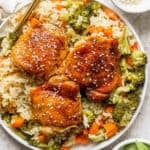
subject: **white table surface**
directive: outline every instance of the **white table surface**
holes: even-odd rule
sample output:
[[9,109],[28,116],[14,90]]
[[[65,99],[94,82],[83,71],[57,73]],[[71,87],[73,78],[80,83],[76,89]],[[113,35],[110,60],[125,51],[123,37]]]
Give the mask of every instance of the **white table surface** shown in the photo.
[[[141,138],[145,138],[150,140],[150,99],[150,81],[148,81],[148,85],[149,83],[147,90],[144,104],[142,109],[138,117],[132,126],[126,134],[115,143],[108,147],[103,150],[111,150],[114,145],[123,140],[136,137]],[[148,58],[150,58],[150,12],[145,13],[141,14],[127,14],[121,11],[112,4],[111,0],[103,0],[116,10],[118,11],[126,17],[133,26],[139,35],[144,47],[147,54],[148,54]],[[0,126],[0,150],[28,150],[28,149],[18,143],[9,136]],[[150,64],[148,61],[148,69],[150,69]],[[150,73],[147,75],[150,76]]]

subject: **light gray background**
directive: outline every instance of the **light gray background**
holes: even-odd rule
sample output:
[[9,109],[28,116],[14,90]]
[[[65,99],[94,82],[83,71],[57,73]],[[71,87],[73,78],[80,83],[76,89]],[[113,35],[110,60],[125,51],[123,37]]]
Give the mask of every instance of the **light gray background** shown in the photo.
[[[132,126],[126,134],[120,139],[109,147],[104,149],[105,150],[111,150],[114,145],[123,140],[136,137],[141,138],[145,138],[150,140],[150,99],[149,101],[150,93],[150,81],[148,81],[148,86],[147,90],[144,104],[142,109],[138,117]],[[150,12],[148,12],[141,14],[127,14],[121,11],[116,7],[112,4],[111,0],[103,0],[116,10],[118,11],[125,16],[133,26],[140,37],[146,52],[148,56],[149,59],[150,57]],[[0,150],[29,150],[23,146],[19,144],[8,135],[0,126]],[[148,69],[150,69],[150,64],[148,61]],[[148,73],[148,77],[150,74],[150,73]],[[150,1],[147,2],[150,3]]]

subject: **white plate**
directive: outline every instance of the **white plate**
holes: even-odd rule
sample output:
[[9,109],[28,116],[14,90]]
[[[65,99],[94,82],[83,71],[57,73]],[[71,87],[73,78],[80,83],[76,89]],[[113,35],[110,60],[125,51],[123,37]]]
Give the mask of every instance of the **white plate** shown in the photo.
[[150,145],[150,141],[146,140],[147,139],[136,138],[134,139],[129,139],[122,142],[116,145],[113,149],[114,150],[120,150],[120,148],[122,148],[123,146],[139,141],[137,142],[142,142],[146,144]]
[[148,11],[150,11],[150,1],[148,0],[138,0],[140,1],[136,4],[128,4],[124,3],[119,1],[121,0],[112,0],[115,5],[124,11],[130,13],[142,13]]
[[[77,146],[72,149],[74,150],[99,150],[105,148],[107,146],[108,146],[114,142],[122,136],[130,127],[134,122],[138,115],[140,111],[144,101],[147,85],[148,77],[148,69],[146,65],[145,72],[145,82],[143,88],[139,105],[130,122],[129,123],[124,129],[114,136],[106,141],[99,143],[95,144],[91,144],[82,146]],[[29,148],[33,150],[39,150],[39,149],[34,147],[30,145],[24,140],[23,140],[14,133],[7,125],[4,121],[3,122],[0,115],[0,123],[2,127],[3,127],[5,131],[20,143]],[[144,49],[138,35],[137,34],[133,28],[129,23],[123,16],[119,15],[122,20],[123,20],[133,33],[135,37],[136,38],[141,50],[144,51]],[[96,0],[98,1],[102,4],[108,7],[109,9],[110,7],[102,1],[100,0]]]

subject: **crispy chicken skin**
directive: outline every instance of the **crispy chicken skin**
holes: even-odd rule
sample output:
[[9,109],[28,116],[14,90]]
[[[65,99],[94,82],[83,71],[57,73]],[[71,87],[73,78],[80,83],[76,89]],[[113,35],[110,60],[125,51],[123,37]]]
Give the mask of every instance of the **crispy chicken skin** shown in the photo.
[[117,86],[119,79],[120,75],[119,70],[119,60],[120,56],[117,47],[118,47],[118,43],[116,39],[111,39],[113,38],[107,39],[103,39],[99,37],[94,36],[96,37],[91,36],[93,37],[89,37],[86,41],[76,45],[76,46],[73,51],[68,57],[66,68],[64,70],[66,71],[64,71],[67,77],[76,82],[82,87],[86,87],[87,89],[86,94],[87,92],[87,96],[91,99],[97,100],[104,99],[107,97],[107,93],[111,92]]
[[96,100],[97,101],[106,99],[108,96],[108,94],[99,92],[93,89],[87,89],[86,92],[86,96],[91,100]]
[[34,119],[39,120],[42,125],[46,126],[65,127],[76,125],[80,124],[82,121],[82,111],[80,97],[79,91],[80,93],[79,87],[75,82],[67,80],[59,76],[55,76],[57,77],[52,78],[46,83],[32,90],[30,94],[31,98],[32,108],[34,116]]
[[119,70],[114,76],[114,77],[110,83],[107,84],[109,85],[105,85],[105,84],[96,88],[94,87],[87,87],[86,92],[86,94],[89,99],[99,101],[97,100],[102,100],[106,99],[109,95],[109,93],[117,87],[121,85],[121,76]]
[[[11,56],[12,59],[15,65],[21,69],[27,72],[43,78],[47,80],[49,76],[53,74],[62,62],[64,58],[65,58],[67,53],[66,44],[66,37],[62,35],[58,35],[59,31],[60,30],[54,31],[50,31],[45,28],[41,25],[37,25],[33,27],[29,27],[27,31],[21,35],[16,43],[12,49]],[[56,32],[57,34],[54,33]]]

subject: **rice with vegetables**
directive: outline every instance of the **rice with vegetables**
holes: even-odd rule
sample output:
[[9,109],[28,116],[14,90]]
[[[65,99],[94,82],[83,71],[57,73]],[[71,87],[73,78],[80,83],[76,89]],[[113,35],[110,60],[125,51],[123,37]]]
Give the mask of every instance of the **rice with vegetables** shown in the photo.
[[140,50],[136,39],[130,30],[115,12],[95,1],[89,1],[85,0],[81,1],[65,0],[42,0],[33,12],[26,23],[22,28],[22,33],[15,43],[13,42],[16,38],[16,34],[10,33],[2,40],[2,49],[0,59],[0,107],[2,118],[14,132],[34,146],[46,150],[69,149],[75,145],[102,142],[114,136],[127,126],[138,106],[140,98],[141,87],[144,83],[145,77],[145,73],[146,55]]

